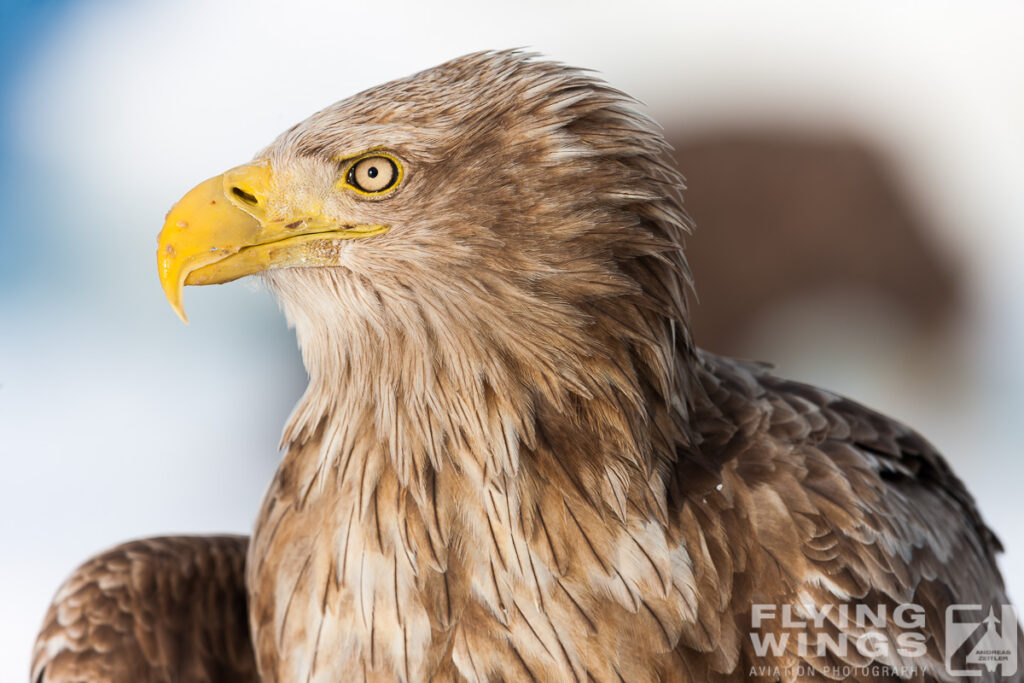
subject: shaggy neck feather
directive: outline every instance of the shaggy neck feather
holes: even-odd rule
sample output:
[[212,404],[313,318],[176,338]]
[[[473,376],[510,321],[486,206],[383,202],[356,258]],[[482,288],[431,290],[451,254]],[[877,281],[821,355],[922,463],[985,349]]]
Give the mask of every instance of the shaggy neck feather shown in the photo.
[[[295,328],[311,383],[284,430],[283,445],[300,445],[321,431],[319,456],[326,465],[351,457],[364,458],[380,454],[402,482],[420,497],[427,470],[451,467],[483,479],[492,476],[520,476],[522,455],[555,454],[570,478],[608,494],[622,508],[632,480],[649,489],[657,460],[667,456],[652,452],[675,447],[675,443],[656,443],[651,434],[652,423],[662,430],[681,421],[680,406],[659,395],[651,384],[663,384],[662,391],[676,391],[674,379],[644,383],[635,350],[611,347],[607,341],[588,339],[591,349],[567,339],[547,340],[521,335],[505,343],[493,320],[484,334],[484,322],[472,320],[471,307],[447,311],[446,330],[437,328],[416,302],[428,299],[394,293],[346,274],[322,271],[271,280],[290,322]],[[683,442],[684,434],[662,434],[662,440]],[[574,330],[584,325],[568,319],[563,329]]]

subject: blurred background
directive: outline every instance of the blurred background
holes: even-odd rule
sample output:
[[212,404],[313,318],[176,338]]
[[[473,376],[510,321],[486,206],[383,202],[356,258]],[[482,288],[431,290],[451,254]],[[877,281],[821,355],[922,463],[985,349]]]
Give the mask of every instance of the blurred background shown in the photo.
[[170,205],[196,182],[244,161],[287,126],[355,91],[477,49],[527,46],[558,59],[597,70],[612,84],[638,97],[664,126],[690,184],[686,201],[699,228],[687,245],[701,301],[694,314],[697,341],[715,351],[775,362],[781,374],[826,386],[900,418],[926,434],[948,457],[1009,549],[1001,561],[1013,596],[1024,601],[1024,505],[1018,497],[1024,469],[1018,437],[1024,404],[1024,51],[1021,2],[748,1],[438,3],[392,0],[386,3],[162,0],[0,0],[0,457],[4,484],[0,502],[0,681],[24,680],[32,640],[52,593],[70,570],[90,554],[130,537],[179,532],[248,531],[279,457],[276,438],[306,379],[292,336],[269,294],[247,281],[185,293],[192,326],[182,326],[162,297],[154,264],[155,236]]

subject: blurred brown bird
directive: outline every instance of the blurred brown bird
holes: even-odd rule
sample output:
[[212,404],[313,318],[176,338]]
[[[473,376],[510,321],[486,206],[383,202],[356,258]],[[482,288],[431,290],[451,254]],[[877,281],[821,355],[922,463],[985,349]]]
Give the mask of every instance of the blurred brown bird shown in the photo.
[[[284,430],[285,457],[268,492],[245,557],[243,539],[159,539],[127,545],[86,563],[59,592],[36,645],[33,681],[269,681],[428,680],[661,681],[852,679],[947,680],[944,612],[952,603],[1007,604],[994,556],[1000,548],[962,484],[930,445],[912,430],[841,397],[773,376],[766,367],[709,355],[692,344],[685,296],[690,277],[681,244],[689,225],[663,137],[627,97],[586,73],[514,51],[473,54],[353,96],[292,127],[249,163],[198,185],[171,210],[159,239],[159,277],[179,313],[182,285],[217,283],[260,272],[295,327],[311,382]],[[858,605],[881,615],[875,648],[797,646],[796,636],[859,637],[865,629],[835,616],[795,625],[779,617]],[[763,638],[793,635],[778,651],[761,652]],[[918,607],[909,623],[896,608],[906,602]],[[251,642],[237,622],[246,602]]]

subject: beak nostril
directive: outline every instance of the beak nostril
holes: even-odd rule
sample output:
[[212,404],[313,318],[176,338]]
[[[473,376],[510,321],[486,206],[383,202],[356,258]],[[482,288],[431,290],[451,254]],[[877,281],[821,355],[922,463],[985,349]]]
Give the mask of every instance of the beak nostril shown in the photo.
[[231,188],[231,192],[241,200],[249,204],[256,205],[259,203],[257,197],[250,193],[236,186]]

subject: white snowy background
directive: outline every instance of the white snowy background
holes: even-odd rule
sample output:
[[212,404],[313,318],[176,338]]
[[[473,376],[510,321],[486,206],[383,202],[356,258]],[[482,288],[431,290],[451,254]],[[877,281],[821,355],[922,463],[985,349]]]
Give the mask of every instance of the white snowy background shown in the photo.
[[185,291],[192,326],[181,325],[164,300],[155,277],[155,237],[168,207],[195,182],[240,163],[287,126],[358,90],[477,49],[527,46],[572,64],[590,67],[647,103],[656,119],[693,132],[755,121],[806,131],[849,131],[883,150],[909,196],[937,229],[936,239],[965,269],[968,303],[948,341],[950,376],[922,378],[898,326],[871,311],[810,298],[763,325],[747,354],[778,362],[782,374],[829,386],[920,428],[948,457],[1009,549],[1001,563],[1014,596],[1024,597],[1024,530],[1020,486],[1024,473],[1019,436],[1024,415],[1024,63],[1024,7],[1018,2],[797,1],[571,2],[373,2],[130,0],[50,2],[38,12],[32,3],[14,0],[4,21],[34,17],[4,55],[0,96],[0,520],[0,681],[25,680],[32,641],[53,591],[76,564],[98,550],[132,537],[179,532],[247,532],[277,462],[276,438],[305,381],[293,338],[270,296],[247,282]]

